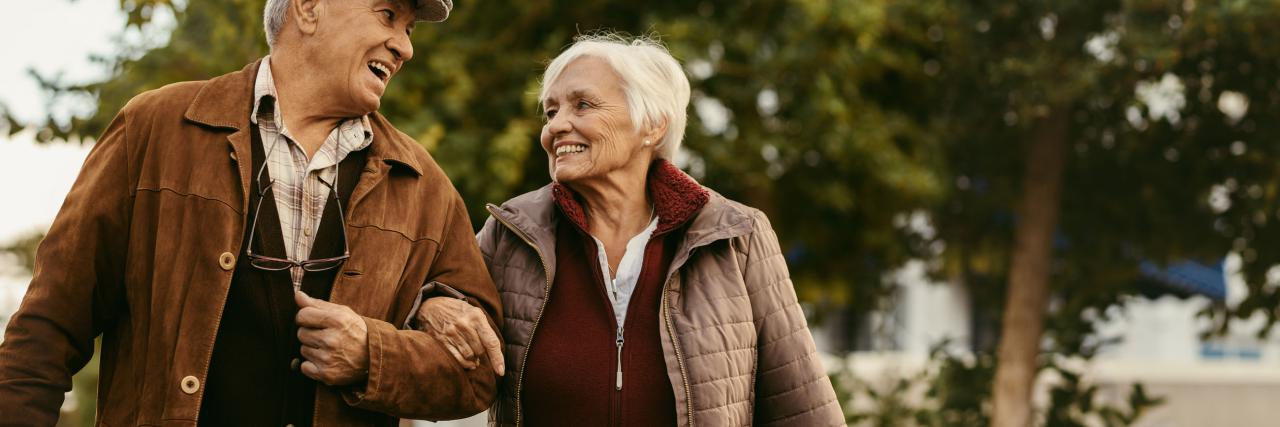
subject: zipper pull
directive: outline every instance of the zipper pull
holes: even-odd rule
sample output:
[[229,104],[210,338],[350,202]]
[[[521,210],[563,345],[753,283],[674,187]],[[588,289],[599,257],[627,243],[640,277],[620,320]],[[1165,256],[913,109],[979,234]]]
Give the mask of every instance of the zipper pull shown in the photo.
[[609,284],[609,291],[611,299],[611,303],[616,304],[618,300],[619,294],[618,288],[616,285],[616,277],[610,279]]
[[622,390],[623,378],[621,362],[621,354],[624,343],[624,340],[621,327],[619,328],[616,341],[617,351],[617,360],[616,383],[616,390]]

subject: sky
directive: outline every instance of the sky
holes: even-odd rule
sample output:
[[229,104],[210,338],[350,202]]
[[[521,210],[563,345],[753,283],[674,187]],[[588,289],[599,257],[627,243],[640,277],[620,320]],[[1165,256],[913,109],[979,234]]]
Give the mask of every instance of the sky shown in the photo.
[[[105,71],[89,62],[90,53],[112,53],[112,39],[123,32],[124,17],[115,1],[93,0],[45,0],[41,1],[6,1],[0,9],[0,56],[6,59],[0,63],[0,102],[22,120],[33,120],[45,116],[47,101],[27,70],[34,69],[46,75],[60,75],[68,81],[81,81],[104,75]],[[4,201],[0,214],[0,244],[7,244],[26,233],[46,229],[56,214],[91,146],[63,143],[36,144],[31,134],[26,132],[11,136],[0,135],[0,200]],[[29,278],[16,272],[11,260],[0,258],[0,318],[16,305]]]

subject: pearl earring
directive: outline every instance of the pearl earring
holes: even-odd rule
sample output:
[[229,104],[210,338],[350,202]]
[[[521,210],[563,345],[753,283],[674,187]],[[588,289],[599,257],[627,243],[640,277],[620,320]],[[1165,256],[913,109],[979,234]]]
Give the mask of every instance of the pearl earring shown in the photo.
[[651,145],[651,141],[649,140],[644,140],[643,144],[646,146]]

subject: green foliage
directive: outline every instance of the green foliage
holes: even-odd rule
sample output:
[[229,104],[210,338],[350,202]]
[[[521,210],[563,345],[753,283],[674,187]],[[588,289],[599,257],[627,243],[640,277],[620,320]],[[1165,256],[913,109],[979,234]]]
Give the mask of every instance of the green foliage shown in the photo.
[[[863,426],[981,427],[990,425],[991,382],[995,372],[995,358],[989,353],[958,355],[943,350],[945,342],[934,347],[925,370],[905,377],[889,379],[883,383],[873,383],[859,378],[849,369],[838,370],[831,377],[850,425]],[[1049,389],[1050,401],[1043,418],[1045,427],[1082,427],[1088,425],[1118,427],[1134,425],[1141,416],[1163,403],[1163,398],[1149,395],[1141,384],[1132,384],[1124,402],[1119,404],[1101,400],[1098,396],[1099,385],[1085,381],[1077,368],[1049,362],[1046,366],[1058,379]]]
[[1125,406],[1107,405],[1098,405],[1096,396],[1099,389],[1097,385],[1085,383],[1080,373],[1060,366],[1051,366],[1052,371],[1057,373],[1061,381],[1049,390],[1051,402],[1045,418],[1045,427],[1082,427],[1098,425],[1110,427],[1132,426],[1141,416],[1164,402],[1164,398],[1149,396],[1141,384],[1132,384]]
[[[578,34],[606,29],[659,36],[688,69],[695,92],[682,165],[709,187],[767,211],[781,239],[802,299],[853,308],[855,316],[873,309],[890,292],[883,274],[912,258],[937,259],[937,274],[970,286],[979,318],[999,319],[1018,215],[1014,210],[1025,170],[1024,154],[1037,119],[1062,110],[1071,120],[1061,213],[1052,262],[1055,308],[1047,321],[1052,353],[1088,356],[1099,346],[1087,313],[1104,313],[1138,291],[1141,261],[1216,260],[1231,252],[1240,253],[1250,294],[1238,307],[1213,307],[1207,312],[1223,330],[1231,316],[1263,315],[1274,325],[1280,304],[1280,287],[1266,286],[1266,272],[1280,262],[1280,161],[1279,133],[1280,87],[1274,83],[1280,72],[1280,5],[1273,2],[1170,0],[897,1],[810,0],[623,2],[623,0],[461,3],[447,23],[422,25],[414,34],[415,59],[393,81],[380,109],[402,130],[418,139],[440,162],[466,200],[477,226],[484,216],[483,203],[500,201],[547,183],[545,159],[535,143],[541,124],[535,97],[542,66]],[[260,19],[262,0],[142,1],[122,2],[132,25],[143,25],[158,11],[174,11],[178,22],[168,43],[153,49],[123,46],[119,55],[99,60],[113,72],[103,81],[72,85],[45,78],[44,85],[57,96],[92,96],[99,109],[90,116],[32,124],[42,140],[96,136],[131,96],[172,82],[207,78],[237,69],[266,53]],[[967,381],[989,388],[989,357],[944,368],[929,392],[942,408],[966,408],[929,414],[946,423],[981,425],[987,420],[978,403],[990,390],[958,392]],[[1140,94],[1164,80],[1183,87],[1162,104]],[[1079,408],[1092,392],[1076,384],[1054,401]],[[927,212],[936,232],[908,229],[901,217]],[[931,425],[900,404],[892,404],[868,420],[906,416]],[[1226,115],[1219,104],[1235,98],[1248,102],[1242,116]],[[1126,411],[1104,417],[1124,422],[1150,399],[1140,398]],[[722,107],[729,121],[721,126],[700,111]],[[5,113],[10,133],[25,125]],[[1065,423],[1074,418],[1050,411],[1049,419]],[[879,394],[887,399],[906,390],[897,386]]]
[[937,404],[936,410],[929,412],[927,421],[920,424],[936,426],[986,426],[991,424],[986,410],[991,398],[990,384],[995,372],[995,360],[990,354],[978,353],[965,358],[943,351],[944,343],[935,347],[930,355],[932,360],[937,366],[936,376],[930,381],[926,396]]
[[[392,82],[380,110],[404,132],[418,139],[442,165],[467,202],[477,227],[484,218],[483,203],[496,203],[547,183],[545,156],[536,145],[542,122],[535,96],[542,67],[578,34],[606,30],[658,35],[691,72],[694,96],[682,165],[709,187],[767,211],[784,242],[802,298],[869,310],[887,289],[881,275],[909,258],[926,255],[892,222],[898,213],[928,208],[946,195],[937,172],[944,169],[934,120],[917,97],[901,95],[933,89],[921,67],[923,54],[936,48],[917,31],[929,20],[944,19],[942,8],[913,6],[889,1],[707,1],[695,2],[506,2],[459,6],[445,24],[421,24],[413,34],[415,57]],[[174,10],[178,21],[168,44],[138,53],[125,46],[121,55],[103,60],[113,71],[110,79],[73,86],[48,85],[57,95],[92,95],[99,105],[94,115],[35,125],[47,139],[91,137],[101,132],[115,112],[135,94],[176,81],[203,79],[234,70],[266,53],[260,22],[261,0],[198,1],[175,6],[167,0],[138,3],[156,10]],[[697,111],[721,105],[729,122],[711,127]]]
[[[943,142],[954,192],[933,211],[939,240],[947,244],[940,276],[960,279],[972,288],[978,317],[999,327],[1019,212],[1015,212],[1026,172],[1041,165],[1026,163],[1026,149],[1044,136],[1035,124],[1053,112],[1070,118],[1061,207],[1049,266],[1053,297],[1045,334],[1052,344],[1044,349],[1052,355],[1088,356],[1097,345],[1090,313],[1104,313],[1141,291],[1141,262],[1165,264],[1187,259],[1213,263],[1234,251],[1244,259],[1244,275],[1251,292],[1239,307],[1215,306],[1206,311],[1224,332],[1229,314],[1244,317],[1261,312],[1273,326],[1280,294],[1266,283],[1265,271],[1280,262],[1272,227],[1280,218],[1275,191],[1280,179],[1273,129],[1263,117],[1280,106],[1280,92],[1273,82],[1280,72],[1274,58],[1274,20],[1280,9],[1275,3],[1095,0],[1091,1],[974,2],[950,3],[956,26],[938,25],[938,42],[949,46],[938,59],[941,80],[948,82],[941,111],[949,117]],[[1248,112],[1238,117],[1227,115],[1219,104],[1233,97],[1248,99]],[[1074,418],[1050,411],[1046,421],[1067,426]],[[1075,388],[1066,394],[1089,401],[1088,388]]]
[[0,253],[7,254],[15,258],[15,262],[22,271],[28,273],[32,272],[34,268],[36,249],[44,237],[45,233],[41,231],[27,233],[20,236],[9,243],[0,246]]
[[[907,421],[927,416],[927,411],[913,406],[911,395],[921,378],[917,377],[891,379],[887,386],[879,388],[867,383],[861,382],[849,370],[832,376],[832,382],[841,401],[846,403],[845,412],[847,423],[851,425],[885,427],[894,427],[904,425]],[[864,399],[869,407],[864,409],[855,405]]]
[[[933,210],[939,240],[946,243],[942,276],[963,278],[987,304],[988,316],[997,319],[1013,246],[1012,231],[1018,219],[1015,207],[1025,169],[1038,166],[1024,163],[1024,152],[1033,135],[1032,122],[1056,109],[1067,111],[1071,120],[1060,224],[1055,237],[1052,275],[1059,320],[1047,332],[1057,340],[1080,341],[1089,332],[1079,314],[1118,305],[1138,290],[1140,262],[1169,263],[1186,259],[1215,262],[1233,251],[1241,254],[1251,294],[1233,313],[1242,317],[1261,312],[1274,324],[1280,293],[1266,285],[1265,271],[1280,262],[1274,226],[1280,219],[1280,163],[1275,162],[1279,148],[1268,142],[1280,129],[1263,118],[1280,108],[1280,90],[1273,82],[1280,71],[1275,44],[1264,42],[1280,35],[1275,23],[1280,6],[1266,2],[1127,1],[948,2],[950,20],[936,23],[939,44],[945,45],[937,59],[944,101],[934,109],[946,117],[946,132],[941,135],[952,189],[946,201]],[[1138,95],[1163,79],[1185,85],[1169,102],[1156,102]],[[1248,100],[1248,112],[1241,118],[1228,117],[1219,106],[1220,99],[1238,93]],[[1211,312],[1225,329],[1228,307],[1215,307]],[[1223,193],[1229,208],[1208,203],[1215,193]]]
[[936,345],[931,352],[925,370],[903,377],[887,379],[887,384],[875,384],[859,378],[847,367],[834,373],[830,378],[842,403],[849,425],[865,426],[978,427],[990,425],[988,411],[991,395],[990,384],[994,374],[994,359],[987,354],[961,356],[944,351],[947,341]]

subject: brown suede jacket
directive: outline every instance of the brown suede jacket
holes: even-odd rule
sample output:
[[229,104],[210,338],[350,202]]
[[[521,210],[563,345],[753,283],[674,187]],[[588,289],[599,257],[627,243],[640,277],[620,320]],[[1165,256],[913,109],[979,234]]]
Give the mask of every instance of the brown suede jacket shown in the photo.
[[[257,61],[241,70],[206,81],[178,83],[139,95],[123,108],[93,149],[38,253],[34,276],[21,307],[11,320],[0,348],[0,425],[53,425],[72,377],[93,356],[95,336],[103,335],[98,404],[99,425],[195,425],[216,333],[243,238],[251,179],[250,122]],[[456,287],[480,305],[498,325],[502,323],[496,291],[482,261],[464,205],[446,175],[422,147],[373,112],[374,143],[346,214],[351,256],[337,276],[329,299],[366,317],[370,363],[367,383],[354,386],[316,388],[315,426],[395,424],[391,417],[438,419],[465,417],[486,409],[495,397],[495,376],[488,366],[466,371],[431,336],[403,328],[420,301],[424,286],[436,281]]]

